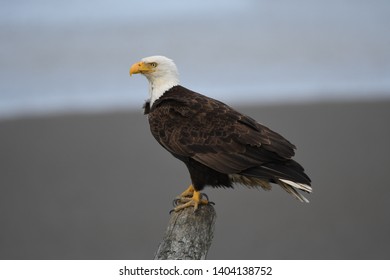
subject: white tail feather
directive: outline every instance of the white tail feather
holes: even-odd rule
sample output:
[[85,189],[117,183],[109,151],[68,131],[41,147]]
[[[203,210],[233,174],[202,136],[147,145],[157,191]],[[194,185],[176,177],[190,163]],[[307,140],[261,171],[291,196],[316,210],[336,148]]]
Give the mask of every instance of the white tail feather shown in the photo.
[[299,193],[298,193],[297,189],[305,191],[310,193],[312,190],[313,189],[309,186],[305,184],[293,182],[293,181],[285,179],[279,179],[279,185],[281,185],[285,191],[286,191],[302,202],[310,203],[309,202],[309,200]]
[[285,179],[278,179],[281,181],[293,187],[310,193],[312,192],[312,188],[309,186],[305,184],[293,182],[293,181]]

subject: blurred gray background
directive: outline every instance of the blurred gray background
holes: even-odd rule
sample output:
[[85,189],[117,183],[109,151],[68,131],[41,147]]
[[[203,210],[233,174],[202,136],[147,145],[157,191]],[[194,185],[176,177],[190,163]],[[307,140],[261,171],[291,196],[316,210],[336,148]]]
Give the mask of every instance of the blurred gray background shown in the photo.
[[386,1],[304,1],[154,1],[150,2],[132,1],[2,1],[0,7],[0,259],[151,259],[165,231],[173,198],[190,184],[186,168],[157,144],[150,134],[146,118],[142,114],[141,105],[147,97],[146,78],[127,76],[130,65],[145,56],[161,54],[176,60],[183,85],[228,103],[282,134],[298,146],[296,159],[305,167],[313,182],[313,194],[307,196],[311,204],[301,204],[275,186],[271,192],[251,190],[238,186],[233,190],[207,189],[206,193],[216,203],[217,219],[215,238],[208,257],[212,259],[388,259],[390,254],[389,187],[387,175],[390,165],[390,34],[390,3]]

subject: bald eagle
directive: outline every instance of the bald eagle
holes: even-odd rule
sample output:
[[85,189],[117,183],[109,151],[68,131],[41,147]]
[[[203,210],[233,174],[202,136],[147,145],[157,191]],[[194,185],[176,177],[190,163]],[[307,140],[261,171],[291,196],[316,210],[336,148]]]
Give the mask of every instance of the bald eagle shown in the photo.
[[241,184],[250,187],[260,187],[266,190],[272,189],[270,183],[278,184],[286,191],[302,202],[309,202],[298,190],[309,193],[313,190],[310,186],[311,181],[300,164],[293,160],[295,146],[279,134],[259,123],[250,117],[240,113],[227,105],[221,102],[190,90],[180,85],[177,67],[171,59],[163,56],[152,56],[143,59],[130,67],[130,75],[139,73],[145,76],[149,82],[149,91],[150,97],[144,105],[144,112],[148,117],[151,133],[158,142],[176,158],[182,161],[188,169],[192,183],[184,192],[176,198],[180,201],[174,209],[176,211],[188,207],[194,207],[194,212],[200,205],[209,203],[208,199],[204,198],[200,192],[206,186],[231,188],[235,184]]

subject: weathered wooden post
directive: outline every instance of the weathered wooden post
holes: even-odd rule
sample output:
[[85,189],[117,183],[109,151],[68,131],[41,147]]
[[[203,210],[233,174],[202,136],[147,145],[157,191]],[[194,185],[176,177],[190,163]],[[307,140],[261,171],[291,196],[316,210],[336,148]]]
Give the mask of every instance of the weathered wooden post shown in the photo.
[[207,254],[212,242],[216,218],[216,213],[214,208],[211,204],[198,206],[199,207],[195,213],[192,207],[186,208],[177,212],[172,211],[170,220],[164,237],[155,255],[154,259],[159,260],[179,259],[188,260],[195,260],[206,259]]

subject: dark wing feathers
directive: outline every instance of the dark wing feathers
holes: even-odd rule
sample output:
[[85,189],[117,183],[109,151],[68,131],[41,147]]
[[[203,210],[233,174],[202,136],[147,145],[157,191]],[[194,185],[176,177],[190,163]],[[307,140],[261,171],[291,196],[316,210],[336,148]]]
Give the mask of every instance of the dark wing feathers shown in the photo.
[[275,178],[274,183],[278,183],[276,179],[281,178],[304,184],[310,185],[311,179],[304,173],[304,169],[294,160],[289,160],[282,165],[280,164],[271,163],[265,164],[260,167],[255,167],[247,169],[240,173],[242,175],[265,179],[270,178]]
[[247,116],[243,115],[242,114],[242,118],[239,119],[238,122],[250,127],[255,131],[259,132],[261,134],[260,138],[263,145],[266,145],[265,148],[276,153],[281,156],[285,158],[292,158],[295,154],[294,150],[296,147],[281,135],[271,130],[267,127],[257,122],[253,119]]
[[[239,173],[247,169],[249,173],[257,173],[249,168],[277,161],[288,161],[294,154],[295,146],[280,135],[255,121],[251,118],[239,113],[223,103],[193,92],[181,86],[176,86],[164,94],[160,99],[155,102],[148,112],[150,125],[152,133],[159,143],[174,155],[182,157],[190,157],[213,169],[226,174]],[[278,172],[283,170],[274,170]]]

